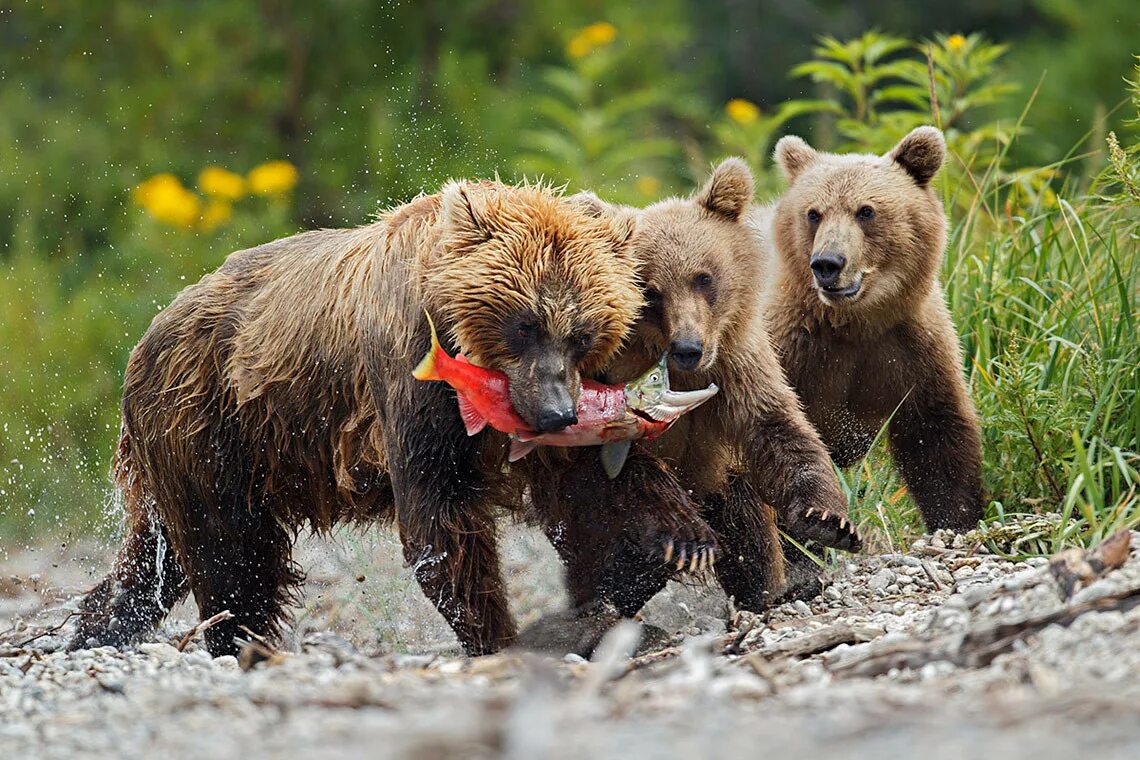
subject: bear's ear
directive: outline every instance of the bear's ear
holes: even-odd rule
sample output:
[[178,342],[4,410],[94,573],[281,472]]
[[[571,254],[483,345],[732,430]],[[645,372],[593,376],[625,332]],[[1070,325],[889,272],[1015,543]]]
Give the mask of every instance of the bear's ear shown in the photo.
[[441,192],[441,217],[448,232],[458,240],[468,244],[478,244],[490,239],[491,233],[488,221],[489,209],[487,193],[469,183],[463,182],[448,182]]
[[593,218],[607,221],[614,233],[615,238],[619,245],[626,243],[632,237],[636,230],[639,214],[638,210],[630,207],[606,202],[590,191],[583,191],[567,197],[567,202],[571,204],[574,208]]
[[633,211],[611,206],[609,217],[609,223],[614,232],[615,239],[619,245],[623,245],[632,239],[637,229],[639,215]]
[[932,126],[922,126],[914,129],[906,136],[888,153],[888,157],[906,170],[920,187],[926,187],[944,162],[946,150],[945,140],[941,131]]
[[591,191],[582,191],[568,197],[566,201],[578,210],[592,217],[601,219],[614,214],[616,207],[609,204],[604,201]]
[[796,136],[789,135],[782,138],[776,144],[773,155],[783,174],[789,183],[793,181],[818,158],[818,152],[811,147],[807,142]]
[[750,170],[742,158],[727,158],[717,166],[712,175],[696,197],[696,202],[709,211],[733,221],[738,221],[753,200],[754,190],[754,181]]

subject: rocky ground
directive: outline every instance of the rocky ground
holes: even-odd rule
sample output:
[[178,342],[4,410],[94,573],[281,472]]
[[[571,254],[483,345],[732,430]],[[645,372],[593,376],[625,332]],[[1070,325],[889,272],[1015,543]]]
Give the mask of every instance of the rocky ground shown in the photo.
[[[783,605],[764,617],[734,612],[721,594],[700,584],[673,584],[646,608],[645,620],[674,633],[675,647],[638,653],[639,625],[628,622],[610,631],[592,662],[514,652],[471,660],[458,655],[454,640],[398,563],[395,538],[383,532],[307,542],[302,553],[311,572],[305,606],[281,651],[246,671],[232,656],[212,660],[193,637],[178,651],[196,616],[184,606],[153,639],[132,651],[60,651],[75,593],[107,566],[106,548],[58,545],[0,555],[0,758],[99,757],[484,757],[702,757],[741,753],[789,758],[826,756],[891,758],[1140,757],[1140,552],[1116,542],[1117,557],[1071,555],[1061,576],[1075,586],[1068,601],[1045,558],[1015,563],[984,552],[969,540],[937,535],[915,542],[908,553],[862,556],[839,562],[827,591],[814,601]],[[511,532],[506,552],[515,611],[525,623],[564,604],[554,557],[541,539],[522,529]]]

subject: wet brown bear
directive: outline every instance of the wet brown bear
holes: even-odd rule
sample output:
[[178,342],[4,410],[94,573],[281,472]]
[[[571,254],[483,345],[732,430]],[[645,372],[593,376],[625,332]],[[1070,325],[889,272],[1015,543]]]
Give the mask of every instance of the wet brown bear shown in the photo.
[[234,651],[241,625],[261,635],[275,635],[302,575],[291,559],[292,537],[306,524],[323,531],[338,522],[396,517],[406,562],[469,653],[493,652],[515,636],[500,575],[491,506],[518,500],[502,477],[505,439],[497,433],[468,438],[457,412],[455,393],[444,384],[413,381],[412,369],[428,347],[426,308],[451,342],[475,361],[508,373],[515,409],[537,430],[556,430],[572,422],[581,373],[595,373],[612,358],[641,304],[628,223],[588,216],[546,189],[485,183],[450,183],[442,191],[387,212],[365,228],[306,233],[231,255],[220,269],[185,290],[155,319],[128,361],[122,407],[122,433],[113,469],[126,500],[127,533],[115,570],[87,596],[72,647],[128,644],[154,627],[171,606],[192,590],[203,618],[228,609],[236,617],[207,631],[207,645],[215,655]]
[[[715,568],[722,585],[746,608],[764,607],[770,590],[783,588],[783,565],[770,505],[800,534],[839,548],[856,549],[860,541],[846,518],[847,504],[823,443],[804,415],[794,391],[788,386],[763,326],[760,311],[761,251],[746,217],[753,199],[753,179],[746,165],[736,158],[720,164],[704,187],[691,199],[669,199],[641,211],[610,206],[590,196],[575,196],[579,203],[594,206],[599,214],[637,216],[636,250],[642,266],[648,304],[630,340],[604,372],[607,382],[624,382],[642,373],[668,350],[672,385],[680,389],[701,388],[714,381],[721,389],[716,397],[684,417],[657,442],[636,444],[634,450],[658,458],[705,509],[705,517],[723,541]],[[596,596],[614,601],[623,614],[633,614],[664,585],[670,571],[631,553],[607,563],[595,588],[578,588],[573,601],[581,606]],[[570,473],[575,482],[606,482],[598,464],[583,451],[572,455],[577,461]],[[578,535],[580,521],[598,510],[564,507],[569,525],[562,527],[568,536]],[[590,494],[588,486],[547,489],[550,494]],[[673,557],[678,566],[699,561],[679,552]],[[591,573],[575,569],[571,558],[569,576],[586,579]],[[735,487],[728,488],[729,476],[736,468]],[[618,507],[610,506],[601,511],[612,514]]]
[[887,422],[892,456],[929,529],[969,530],[983,516],[980,430],[964,380],[958,338],[937,278],[946,242],[947,216],[930,182],[945,160],[945,142],[938,129],[920,126],[884,156],[820,154],[798,137],[784,137],[776,146],[775,157],[791,185],[775,205],[755,210],[755,225],[768,253],[763,315],[787,375],[802,400],[807,413],[840,466],[847,466],[865,455],[880,427]]

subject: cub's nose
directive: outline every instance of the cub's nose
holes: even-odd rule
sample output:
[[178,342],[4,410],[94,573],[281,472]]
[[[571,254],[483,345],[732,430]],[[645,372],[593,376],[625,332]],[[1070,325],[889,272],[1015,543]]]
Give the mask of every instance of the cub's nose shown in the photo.
[[544,409],[539,413],[535,421],[538,433],[546,433],[557,432],[578,422],[574,408],[567,407],[562,409],[552,408]]
[[670,348],[670,354],[677,367],[683,370],[690,371],[697,368],[703,355],[703,345],[701,341],[688,339],[672,341]]
[[819,285],[825,288],[834,287],[847,261],[846,257],[839,253],[830,251],[823,251],[812,256],[810,266]]

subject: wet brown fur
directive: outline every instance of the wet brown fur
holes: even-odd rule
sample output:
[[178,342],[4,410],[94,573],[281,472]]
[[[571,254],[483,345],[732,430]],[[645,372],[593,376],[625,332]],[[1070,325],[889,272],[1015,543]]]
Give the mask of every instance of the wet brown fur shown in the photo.
[[233,254],[219,269],[183,291],[155,319],[129,359],[122,405],[122,433],[113,471],[126,503],[127,534],[114,571],[84,600],[85,615],[71,646],[129,644],[154,627],[174,603],[192,590],[203,618],[229,608],[236,617],[206,632],[213,654],[232,652],[243,625],[260,635],[275,636],[303,574],[291,560],[292,541],[303,526],[325,531],[340,522],[396,519],[406,559],[424,590],[471,653],[495,651],[515,636],[499,570],[492,505],[520,503],[518,482],[504,477],[505,438],[498,433],[467,437],[448,386],[412,380],[412,370],[429,346],[425,307],[441,327],[449,350],[461,349],[477,363],[516,374],[522,371],[504,347],[504,322],[520,309],[537,316],[546,332],[560,340],[588,328],[592,345],[563,379],[576,393],[579,372],[591,374],[608,363],[641,306],[628,223],[588,216],[546,188],[458,182],[387,212],[361,229],[313,231]]

